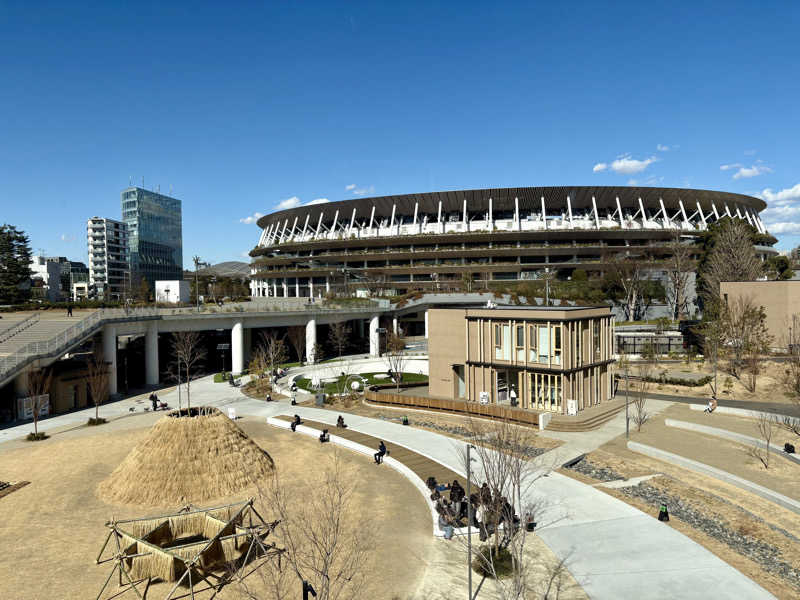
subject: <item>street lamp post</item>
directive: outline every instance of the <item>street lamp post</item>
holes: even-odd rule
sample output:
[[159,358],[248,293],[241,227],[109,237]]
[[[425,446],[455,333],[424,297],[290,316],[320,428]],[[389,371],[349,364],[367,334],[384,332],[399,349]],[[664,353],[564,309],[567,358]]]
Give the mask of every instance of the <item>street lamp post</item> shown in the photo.
[[467,537],[468,553],[468,561],[467,565],[468,569],[468,600],[472,600],[472,574],[471,557],[472,553],[471,546],[472,511],[471,496],[471,463],[474,459],[470,456],[470,450],[475,448],[472,444],[467,444],[466,452],[467,460],[467,487],[466,492],[468,508],[468,520],[467,527],[468,533]]

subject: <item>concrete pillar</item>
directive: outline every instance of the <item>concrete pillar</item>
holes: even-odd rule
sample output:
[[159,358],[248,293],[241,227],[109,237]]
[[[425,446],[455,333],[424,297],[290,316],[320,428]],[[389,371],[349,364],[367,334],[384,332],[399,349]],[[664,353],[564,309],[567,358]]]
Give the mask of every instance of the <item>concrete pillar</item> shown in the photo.
[[286,278],[285,277],[282,281],[283,293],[283,298],[288,297],[288,287]]
[[380,342],[378,330],[379,326],[379,315],[375,315],[370,318],[369,329],[370,353],[371,356],[376,357],[380,355]]
[[428,323],[428,312],[427,309],[424,313],[424,335],[427,340],[428,337],[428,330],[429,332]]
[[296,277],[295,280],[296,281],[295,286],[295,297],[300,297],[300,289],[299,278]]
[[394,316],[392,322],[393,334],[396,335],[398,334],[398,321],[397,316]]
[[316,323],[315,319],[310,319],[306,325],[306,362],[310,363],[314,363],[318,360],[314,355],[315,347],[317,342],[316,339]]
[[159,381],[158,327],[156,321],[148,321],[145,337],[145,353],[146,383],[149,387],[158,385]]
[[314,297],[313,277],[309,277],[308,279],[309,289],[309,297]]
[[242,372],[244,368],[243,361],[244,354],[243,349],[244,344],[243,335],[243,323],[241,319],[234,322],[231,332],[231,351],[232,367],[231,371],[235,374],[238,374]]
[[277,281],[273,279],[273,292],[272,296],[275,297],[277,297],[278,293],[277,292]]
[[106,325],[103,327],[102,338],[103,354],[104,360],[109,366],[109,382],[108,389],[110,398],[116,396],[118,392],[117,387],[117,340],[116,327],[112,325]]
[[325,282],[326,294],[330,292],[330,286],[329,279],[326,275]]

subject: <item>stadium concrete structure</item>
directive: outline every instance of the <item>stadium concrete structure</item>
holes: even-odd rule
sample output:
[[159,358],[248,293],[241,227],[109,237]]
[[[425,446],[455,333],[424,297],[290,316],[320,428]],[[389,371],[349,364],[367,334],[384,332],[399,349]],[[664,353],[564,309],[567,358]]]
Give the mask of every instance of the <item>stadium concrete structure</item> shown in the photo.
[[[588,272],[602,272],[604,263],[619,252],[659,261],[669,255],[668,243],[678,234],[688,241],[702,233],[712,223],[724,217],[743,219],[764,235],[768,232],[758,214],[767,207],[764,201],[754,197],[717,191],[668,188],[628,187],[527,187],[453,191],[365,198],[302,206],[265,215],[257,221],[262,230],[257,246],[252,251],[251,291],[253,296],[317,296],[330,291],[364,290],[385,293],[453,287],[470,278],[478,284],[538,279],[544,270],[584,269]],[[762,259],[776,253],[770,246],[756,246]]]

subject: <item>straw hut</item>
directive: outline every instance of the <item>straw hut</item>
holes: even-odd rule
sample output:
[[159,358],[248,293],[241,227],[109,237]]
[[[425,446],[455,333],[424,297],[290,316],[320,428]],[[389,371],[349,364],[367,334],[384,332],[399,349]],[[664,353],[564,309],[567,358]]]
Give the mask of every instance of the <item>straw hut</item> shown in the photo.
[[274,464],[270,456],[254,442],[230,419],[215,408],[192,409],[192,416],[185,409],[180,416],[176,410],[155,423],[148,435],[98,487],[98,496],[106,502],[152,506],[169,506],[202,502],[239,493],[251,487],[272,473]]

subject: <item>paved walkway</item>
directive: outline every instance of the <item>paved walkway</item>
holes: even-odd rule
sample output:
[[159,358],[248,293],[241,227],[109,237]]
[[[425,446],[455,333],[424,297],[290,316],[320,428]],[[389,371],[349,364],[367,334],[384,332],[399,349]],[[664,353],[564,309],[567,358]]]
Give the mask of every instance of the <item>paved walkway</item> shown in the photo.
[[[765,599],[773,597],[745,576],[689,538],[629,505],[577,480],[552,472],[539,479],[524,500],[539,505],[537,534],[560,557],[567,558],[570,571],[591,598],[615,600],[619,598],[656,599],[676,598],[706,600],[711,592],[716,599]],[[459,453],[463,443],[432,432],[351,414],[346,417],[349,430],[364,433],[413,450],[464,476]],[[237,389],[204,378],[193,383],[192,403],[236,408],[238,414],[260,417],[299,414],[303,418],[335,425],[337,413],[322,409],[290,405],[286,402],[267,403],[246,397]],[[93,408],[47,420],[45,429],[56,428],[84,421],[93,413]],[[106,419],[125,414],[134,401],[126,400],[100,408]],[[30,430],[30,424],[0,431],[0,441],[22,436]],[[560,464],[555,453],[548,459],[548,453],[537,458],[540,465],[547,463]],[[177,392],[171,392],[160,396],[172,406],[177,406]],[[604,435],[610,435],[618,425],[616,419],[601,429],[611,426]],[[573,443],[590,445],[588,437]],[[577,439],[585,434],[568,434]]]

